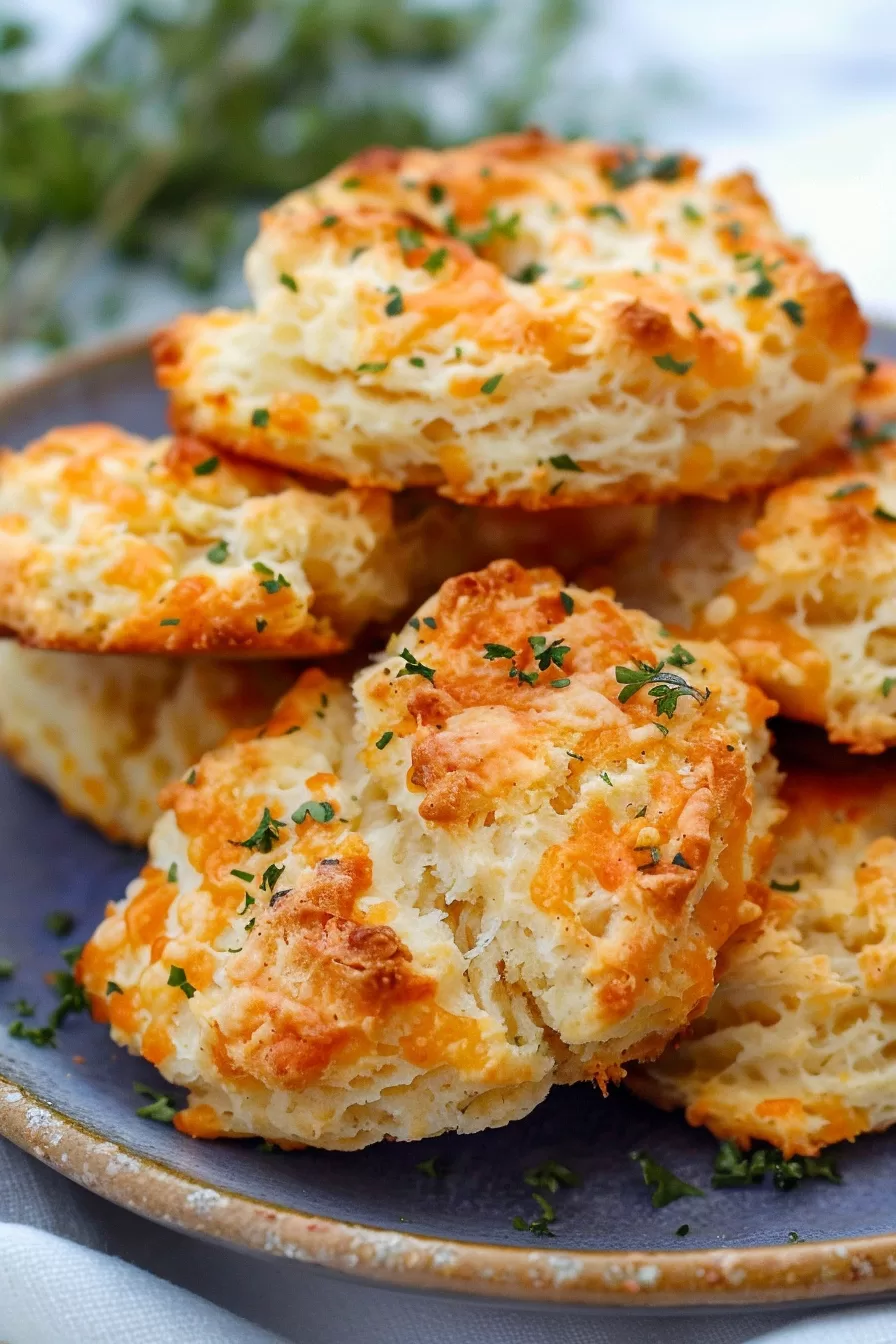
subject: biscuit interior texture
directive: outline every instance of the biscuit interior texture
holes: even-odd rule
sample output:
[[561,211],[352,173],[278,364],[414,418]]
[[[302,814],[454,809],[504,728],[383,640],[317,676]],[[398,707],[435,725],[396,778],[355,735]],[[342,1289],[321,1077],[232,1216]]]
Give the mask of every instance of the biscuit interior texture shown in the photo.
[[186,772],[202,753],[217,745],[232,728],[249,726],[265,717],[296,676],[295,665],[276,661],[187,660],[111,655],[105,657],[30,649],[0,640],[0,747],[24,772],[54,792],[66,811],[90,821],[110,839],[143,846],[160,814],[157,798],[160,788]]
[[786,479],[837,435],[849,420],[866,330],[847,286],[787,237],[748,174],[707,183],[693,158],[580,142],[563,142],[531,131],[448,150],[370,150],[268,211],[245,263],[253,310],[182,316],[158,335],[154,347],[158,380],[168,392],[177,428],[263,459],[360,485],[432,484],[454,500],[553,509],[595,502],[652,501],[684,495],[722,496]]
[[336,1148],[495,1126],[527,1113],[556,1081],[618,1079],[629,1059],[652,1058],[710,999],[717,951],[737,928],[760,913],[752,895],[768,857],[767,832],[778,811],[765,720],[772,704],[742,680],[732,657],[717,643],[681,647],[650,617],[621,608],[606,595],[563,586],[557,573],[502,562],[450,581],[412,618],[382,659],[355,678],[354,694],[319,670],[306,671],[261,733],[238,733],[163,796],[167,810],[151,837],[149,864],[89,941],[78,969],[98,1017],[109,1019],[114,1037],[190,1090],[190,1105],[175,1122],[193,1135],[246,1134]]
[[641,1095],[666,1108],[683,1107],[690,1124],[708,1126],[716,1136],[746,1145],[764,1139],[789,1154],[815,1155],[823,1146],[891,1125],[896,1117],[896,786],[881,769],[864,777],[798,772],[788,777],[783,794],[790,813],[779,829],[780,848],[773,865],[772,889],[763,918],[737,934],[720,959],[720,982],[705,1015],[654,1064],[633,1070],[626,1081]]
[[22,451],[0,457],[0,623],[31,645],[75,651],[125,653],[313,655],[345,649],[365,622],[390,618],[409,601],[408,577],[414,566],[396,531],[391,498],[385,492],[342,490],[324,494],[275,469],[211,452],[203,445],[184,439],[149,441],[104,424],[54,430]]

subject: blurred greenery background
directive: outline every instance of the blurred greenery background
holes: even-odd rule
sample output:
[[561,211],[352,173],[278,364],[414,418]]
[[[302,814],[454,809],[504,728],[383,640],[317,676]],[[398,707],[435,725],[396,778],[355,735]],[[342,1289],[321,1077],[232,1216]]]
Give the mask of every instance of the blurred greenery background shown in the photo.
[[642,106],[675,102],[684,88],[667,69],[645,70],[634,107],[610,77],[573,78],[575,45],[583,25],[600,25],[600,0],[229,0],[152,0],[109,6],[104,28],[64,69],[48,72],[33,58],[42,38],[23,1],[0,17],[0,375],[99,330],[239,295],[239,259],[254,230],[258,208],[307,181],[367,143],[436,143],[523,126],[536,118],[560,132],[638,133]]

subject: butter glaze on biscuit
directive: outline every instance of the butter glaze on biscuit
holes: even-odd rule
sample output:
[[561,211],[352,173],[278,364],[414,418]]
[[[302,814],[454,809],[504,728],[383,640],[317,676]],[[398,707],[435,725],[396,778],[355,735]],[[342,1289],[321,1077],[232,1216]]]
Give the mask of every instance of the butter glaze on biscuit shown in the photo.
[[271,461],[360,485],[432,484],[453,500],[541,508],[658,500],[686,495],[722,496],[789,478],[848,422],[866,329],[847,286],[786,237],[748,174],[706,183],[690,155],[656,156],[586,141],[560,142],[532,130],[447,150],[369,150],[267,212],[245,267],[254,309],[181,316],[155,339],[156,366],[178,429]]
[[[193,778],[172,786],[150,844],[150,863],[88,943],[79,971],[98,1015],[109,1019],[115,1037],[192,1092],[178,1126],[193,1135],[258,1134],[279,1142],[352,1149],[386,1136],[412,1140],[450,1128],[469,1132],[525,1115],[555,1083],[591,1077],[603,1087],[622,1076],[627,1061],[652,1057],[710,999],[717,949],[759,911],[752,894],[769,856],[767,830],[777,811],[765,718],[774,706],[742,681],[733,658],[717,643],[678,650],[653,619],[621,608],[606,595],[563,586],[559,574],[502,562],[447,582],[394,640],[385,658],[356,677],[354,708],[346,689],[316,671],[306,672],[260,735],[240,734],[201,761]],[[616,669],[673,658],[667,666],[697,693],[682,693],[670,716],[658,716],[647,684],[622,703]]]

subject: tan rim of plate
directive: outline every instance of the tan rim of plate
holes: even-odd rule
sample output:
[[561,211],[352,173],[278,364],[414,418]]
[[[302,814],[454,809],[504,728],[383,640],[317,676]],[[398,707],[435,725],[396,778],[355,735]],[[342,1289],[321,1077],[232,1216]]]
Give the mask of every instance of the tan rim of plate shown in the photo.
[[[183,1230],[246,1248],[398,1286],[571,1305],[657,1307],[714,1306],[862,1296],[896,1290],[896,1234],[759,1248],[646,1252],[570,1251],[500,1246],[427,1237],[324,1218],[261,1201],[194,1180],[111,1141],[56,1110],[0,1074],[0,1134],[81,1185],[137,1213]],[[136,336],[56,359],[47,369],[0,392],[0,410],[8,409],[28,395],[99,365],[135,356],[146,346],[146,336]]]

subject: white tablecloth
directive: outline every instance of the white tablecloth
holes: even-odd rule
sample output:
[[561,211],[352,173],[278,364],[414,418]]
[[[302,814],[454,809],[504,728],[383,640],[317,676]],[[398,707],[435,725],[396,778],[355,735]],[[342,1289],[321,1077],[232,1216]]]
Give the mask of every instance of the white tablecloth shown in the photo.
[[775,1344],[896,1344],[896,1308],[839,1314],[755,1311],[666,1317],[557,1310],[519,1310],[372,1287],[284,1261],[257,1258],[194,1239],[148,1222],[76,1186],[5,1142],[0,1141],[0,1340],[5,1344],[170,1344],[275,1344],[293,1340],[305,1344],[528,1344],[740,1344],[802,1320],[800,1329],[774,1336]]

